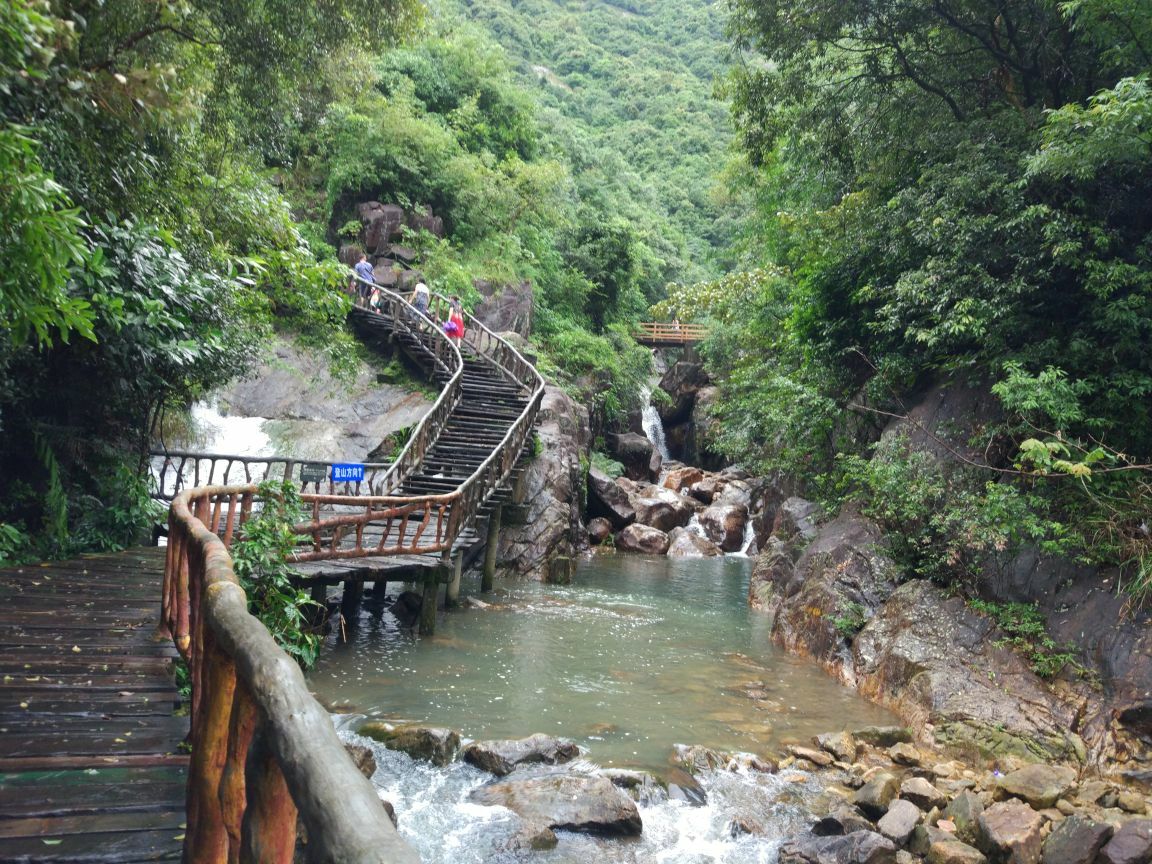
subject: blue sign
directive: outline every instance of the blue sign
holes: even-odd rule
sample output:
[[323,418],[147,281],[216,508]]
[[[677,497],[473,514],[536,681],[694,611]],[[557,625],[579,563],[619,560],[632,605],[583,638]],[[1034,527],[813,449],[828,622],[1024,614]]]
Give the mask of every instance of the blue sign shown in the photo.
[[355,463],[333,463],[331,478],[333,482],[362,482],[364,478],[364,465]]

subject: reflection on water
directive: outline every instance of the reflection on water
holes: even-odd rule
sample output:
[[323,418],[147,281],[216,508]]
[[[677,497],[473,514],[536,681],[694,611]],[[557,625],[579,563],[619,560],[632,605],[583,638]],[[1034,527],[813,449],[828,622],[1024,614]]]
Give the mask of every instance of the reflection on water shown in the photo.
[[435,638],[420,638],[399,629],[389,613],[365,611],[348,645],[328,644],[309,682],[321,700],[335,708],[381,718],[449,726],[472,738],[519,737],[540,731],[571,738],[587,749],[589,758],[602,765],[659,769],[675,742],[760,752],[825,731],[893,722],[893,716],[837,684],[812,664],[789,657],[769,645],[766,618],[745,605],[750,561],[740,557],[688,560],[618,555],[583,561],[570,587],[508,580],[489,598],[493,608],[459,610],[442,615]]

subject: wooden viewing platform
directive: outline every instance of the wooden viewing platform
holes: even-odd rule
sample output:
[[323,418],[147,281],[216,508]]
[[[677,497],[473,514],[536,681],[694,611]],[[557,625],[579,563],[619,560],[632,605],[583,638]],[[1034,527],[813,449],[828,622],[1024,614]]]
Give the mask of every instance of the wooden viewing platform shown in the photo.
[[649,347],[688,345],[701,341],[708,335],[709,329],[706,325],[659,322],[642,322],[637,324],[633,336],[638,343]]
[[176,713],[182,707],[172,671],[177,652],[170,640],[155,638],[165,550],[144,548],[0,570],[0,819],[0,862],[124,862],[179,860],[183,843],[187,755],[179,749],[189,730],[189,719]]

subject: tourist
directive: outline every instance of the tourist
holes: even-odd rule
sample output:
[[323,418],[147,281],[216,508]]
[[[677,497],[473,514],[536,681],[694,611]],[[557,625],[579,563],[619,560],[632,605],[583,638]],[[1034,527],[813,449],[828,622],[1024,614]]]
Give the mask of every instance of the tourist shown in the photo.
[[415,286],[411,295],[409,301],[414,308],[427,318],[430,300],[430,291],[427,285],[422,281],[418,281]]
[[459,344],[464,335],[464,323],[462,303],[459,296],[452,296],[450,303],[450,308],[448,321],[445,326],[445,332]]
[[367,262],[367,255],[362,253],[359,257],[357,264],[353,268],[356,275],[359,287],[359,294],[361,298],[366,299],[368,298],[375,283],[373,266]]

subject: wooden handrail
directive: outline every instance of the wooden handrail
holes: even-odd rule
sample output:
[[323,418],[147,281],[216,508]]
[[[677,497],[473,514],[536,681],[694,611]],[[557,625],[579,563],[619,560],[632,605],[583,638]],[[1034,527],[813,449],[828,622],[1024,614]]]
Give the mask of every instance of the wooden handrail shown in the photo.
[[[388,820],[371,784],[348,759],[326,713],[310,695],[297,664],[278,647],[262,623],[249,614],[228,550],[259,503],[257,485],[205,486],[178,492],[169,512],[169,540],[162,598],[162,624],[192,668],[192,730],[185,860],[213,864],[236,861],[287,864],[292,860],[297,812],[308,830],[308,860],[328,864],[404,864],[419,861]],[[508,478],[529,436],[543,395],[544,379],[516,349],[468,314],[467,345],[525,394],[526,406],[485,461],[453,491],[435,496],[301,494],[312,518],[292,528],[303,544],[292,558],[303,561],[404,554],[447,553],[487,499]],[[436,334],[424,344],[438,370],[449,376],[437,401],[415,429],[399,457],[370,489],[394,490],[419,465],[460,398],[463,361],[458,347],[431,321],[418,314],[396,292],[382,291],[392,321],[414,333]],[[441,295],[434,296],[438,309],[449,301]],[[285,474],[291,476],[291,460],[285,460]]]
[[193,686],[187,816],[183,860],[206,864],[237,862],[290,864],[295,852],[297,813],[308,831],[308,861],[327,864],[414,864],[420,859],[395,830],[372,785],[347,756],[327,713],[311,696],[299,667],[276,643],[262,623],[248,612],[246,597],[233,570],[227,546],[253,510],[256,486],[203,487],[181,493],[171,504],[161,619],[189,664]]
[[681,344],[700,341],[707,337],[709,329],[706,325],[672,322],[641,322],[635,325],[634,337],[637,341],[651,344],[656,343]]

